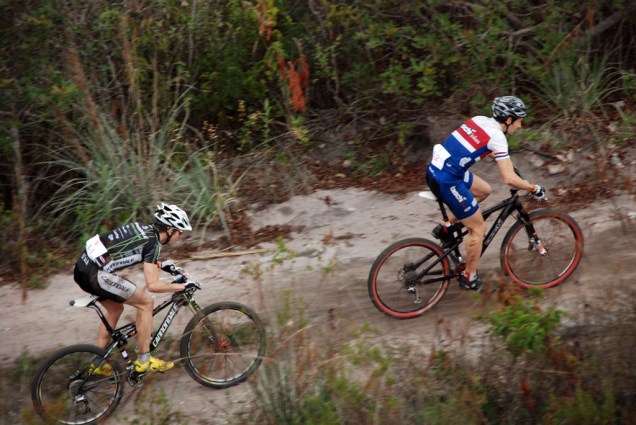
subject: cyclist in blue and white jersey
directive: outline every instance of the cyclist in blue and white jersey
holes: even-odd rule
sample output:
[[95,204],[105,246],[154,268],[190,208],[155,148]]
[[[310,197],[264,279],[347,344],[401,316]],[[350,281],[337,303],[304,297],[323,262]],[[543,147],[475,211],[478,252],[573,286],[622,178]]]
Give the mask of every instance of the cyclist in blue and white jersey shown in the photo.
[[[459,277],[460,288],[470,290],[481,290],[482,284],[477,273],[486,226],[479,204],[491,194],[492,188],[487,182],[467,170],[479,160],[487,156],[495,159],[501,178],[505,184],[523,190],[527,190],[540,199],[545,197],[544,189],[539,185],[530,183],[520,178],[516,173],[508,152],[508,144],[506,135],[515,133],[522,125],[523,118],[527,116],[526,105],[515,96],[503,96],[495,99],[492,105],[492,117],[476,116],[468,120],[452,133],[443,144],[434,145],[432,160],[427,170],[427,182],[432,191],[443,200],[454,216],[451,221],[459,220],[468,230],[466,241],[466,268]],[[433,231],[434,236],[443,241],[447,240],[449,234],[444,226],[438,225]]]
[[[175,364],[150,356],[150,345],[154,302],[149,292],[167,293],[183,291],[192,286],[198,287],[197,283],[188,279],[185,284],[170,284],[159,279],[158,268],[170,273],[175,268],[171,260],[159,262],[161,246],[171,244],[179,240],[183,232],[192,230],[187,214],[177,206],[163,203],[156,208],[154,225],[135,222],[124,225],[104,234],[96,235],[87,241],[86,247],[75,264],[74,280],[84,291],[101,297],[100,302],[106,310],[105,315],[109,323],[114,329],[127,303],[137,309],[136,324],[138,343],[138,356],[135,362],[135,370],[140,373],[150,371],[164,372],[172,368]],[[117,271],[142,263],[146,287],[138,287],[130,281],[116,274]],[[110,335],[101,323],[98,334],[97,346],[104,348],[109,343]],[[112,375],[112,368],[107,364],[96,364],[94,373],[105,375]]]

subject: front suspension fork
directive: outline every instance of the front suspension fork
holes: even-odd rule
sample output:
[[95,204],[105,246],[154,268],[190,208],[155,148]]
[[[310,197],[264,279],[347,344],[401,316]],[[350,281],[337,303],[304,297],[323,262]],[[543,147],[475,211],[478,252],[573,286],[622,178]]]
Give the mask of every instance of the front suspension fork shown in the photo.
[[536,250],[541,256],[545,256],[548,254],[547,250],[545,246],[539,237],[531,221],[528,213],[523,208],[519,212],[519,219],[524,225],[526,232],[528,236],[528,251]]

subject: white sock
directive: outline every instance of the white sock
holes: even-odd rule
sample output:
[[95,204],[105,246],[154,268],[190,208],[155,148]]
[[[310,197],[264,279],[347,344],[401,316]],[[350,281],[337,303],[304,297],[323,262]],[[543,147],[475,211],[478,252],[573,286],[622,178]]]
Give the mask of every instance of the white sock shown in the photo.
[[139,363],[142,364],[146,363],[150,359],[151,355],[150,352],[145,352],[147,353],[143,353],[139,354],[138,359]]
[[465,277],[466,277],[469,282],[472,282],[476,280],[477,278],[477,273],[471,273],[464,271],[463,273]]

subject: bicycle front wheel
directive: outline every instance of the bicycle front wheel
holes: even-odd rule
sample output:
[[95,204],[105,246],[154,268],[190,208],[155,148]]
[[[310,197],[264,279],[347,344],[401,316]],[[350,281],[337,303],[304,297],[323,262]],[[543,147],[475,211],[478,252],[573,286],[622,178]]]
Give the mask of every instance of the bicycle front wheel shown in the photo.
[[262,360],[266,346],[266,337],[265,328],[260,318],[251,308],[236,302],[224,302],[207,306],[194,316],[188,324],[181,339],[181,355],[184,359],[187,372],[194,380],[204,386],[221,389],[236,385],[244,381],[255,372]]
[[448,288],[451,272],[451,268],[448,257],[440,258],[443,254],[439,246],[433,242],[423,238],[409,238],[395,243],[384,250],[376,259],[371,269],[368,280],[368,287],[369,295],[374,306],[380,311],[385,314],[398,319],[407,319],[417,317],[428,311],[438,303]]
[[102,374],[95,373],[95,368],[106,355],[106,351],[94,345],[73,345],[65,348],[51,355],[40,368],[35,375],[31,390],[32,402],[37,413],[48,423],[71,424],[91,424],[100,423],[116,409],[123,395],[123,384],[120,378],[121,370],[117,363],[106,358],[101,365]]
[[538,247],[522,221],[516,221],[506,234],[501,247],[500,258],[503,271],[508,275],[518,284],[524,287],[548,288],[560,284],[574,272],[582,258],[584,241],[583,234],[577,222],[566,213],[549,209],[543,209],[530,213],[530,221],[541,243]]

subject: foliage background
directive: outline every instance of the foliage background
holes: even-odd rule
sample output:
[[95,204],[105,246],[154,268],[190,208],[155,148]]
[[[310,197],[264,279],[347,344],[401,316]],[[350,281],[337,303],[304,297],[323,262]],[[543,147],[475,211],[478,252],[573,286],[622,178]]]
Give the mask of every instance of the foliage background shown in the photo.
[[299,175],[307,168],[303,154],[319,143],[322,133],[347,125],[357,128],[344,156],[357,164],[359,173],[377,175],[391,169],[409,145],[428,142],[423,118],[486,113],[492,97],[509,93],[523,97],[531,107],[530,128],[525,135],[530,142],[544,145],[593,143],[602,155],[609,156],[615,144],[633,143],[636,99],[634,0],[497,2],[452,0],[403,1],[315,0],[303,2],[280,0],[181,0],[145,1],[7,0],[0,3],[2,54],[0,58],[0,173],[2,221],[19,237],[3,246],[3,256],[21,261],[23,274],[34,257],[26,248],[30,238],[45,236],[52,243],[81,239],[122,221],[146,216],[160,199],[188,205],[199,228],[220,227],[231,237],[231,226],[246,199],[298,190]]
[[[0,223],[8,237],[0,247],[0,274],[19,272],[25,287],[38,285],[38,271],[56,264],[56,258],[73,258],[86,237],[126,220],[148,217],[155,202],[168,201],[186,205],[198,229],[222,228],[230,238],[244,202],[292,193],[309,180],[307,155],[326,132],[353,127],[341,156],[356,165],[356,172],[376,176],[397,166],[404,151],[427,142],[426,119],[486,113],[493,96],[515,93],[531,106],[523,141],[543,150],[588,146],[604,161],[619,147],[634,143],[636,132],[636,0],[499,1],[429,0],[154,0],[2,0],[0,6],[0,132]],[[333,423],[337,413],[359,424],[366,412],[375,412],[378,424],[400,412],[411,422],[443,418],[435,423],[532,423],[537,417],[545,423],[633,423],[634,392],[632,363],[633,307],[624,329],[606,322],[621,333],[617,344],[595,345],[595,337],[569,347],[551,336],[560,316],[549,310],[544,317],[521,301],[503,313],[545,324],[546,339],[534,347],[510,346],[516,335],[494,326],[493,335],[503,337],[504,361],[477,370],[440,351],[424,366],[404,352],[367,351],[364,344],[333,348],[334,357],[371,368],[366,386],[347,379],[352,367],[327,360],[320,364],[336,365],[303,398],[297,397],[298,376],[316,377],[304,340],[288,352],[291,371],[262,368],[274,382],[289,382],[278,395],[260,391],[262,410],[245,413],[275,424],[279,406],[294,406],[297,423]],[[580,377],[580,381],[561,380],[559,376]],[[626,349],[620,356],[608,347]],[[431,392],[416,391],[429,384]],[[410,367],[395,371],[396,363]],[[438,411],[419,409],[422,404]],[[510,381],[500,386],[502,376]]]

